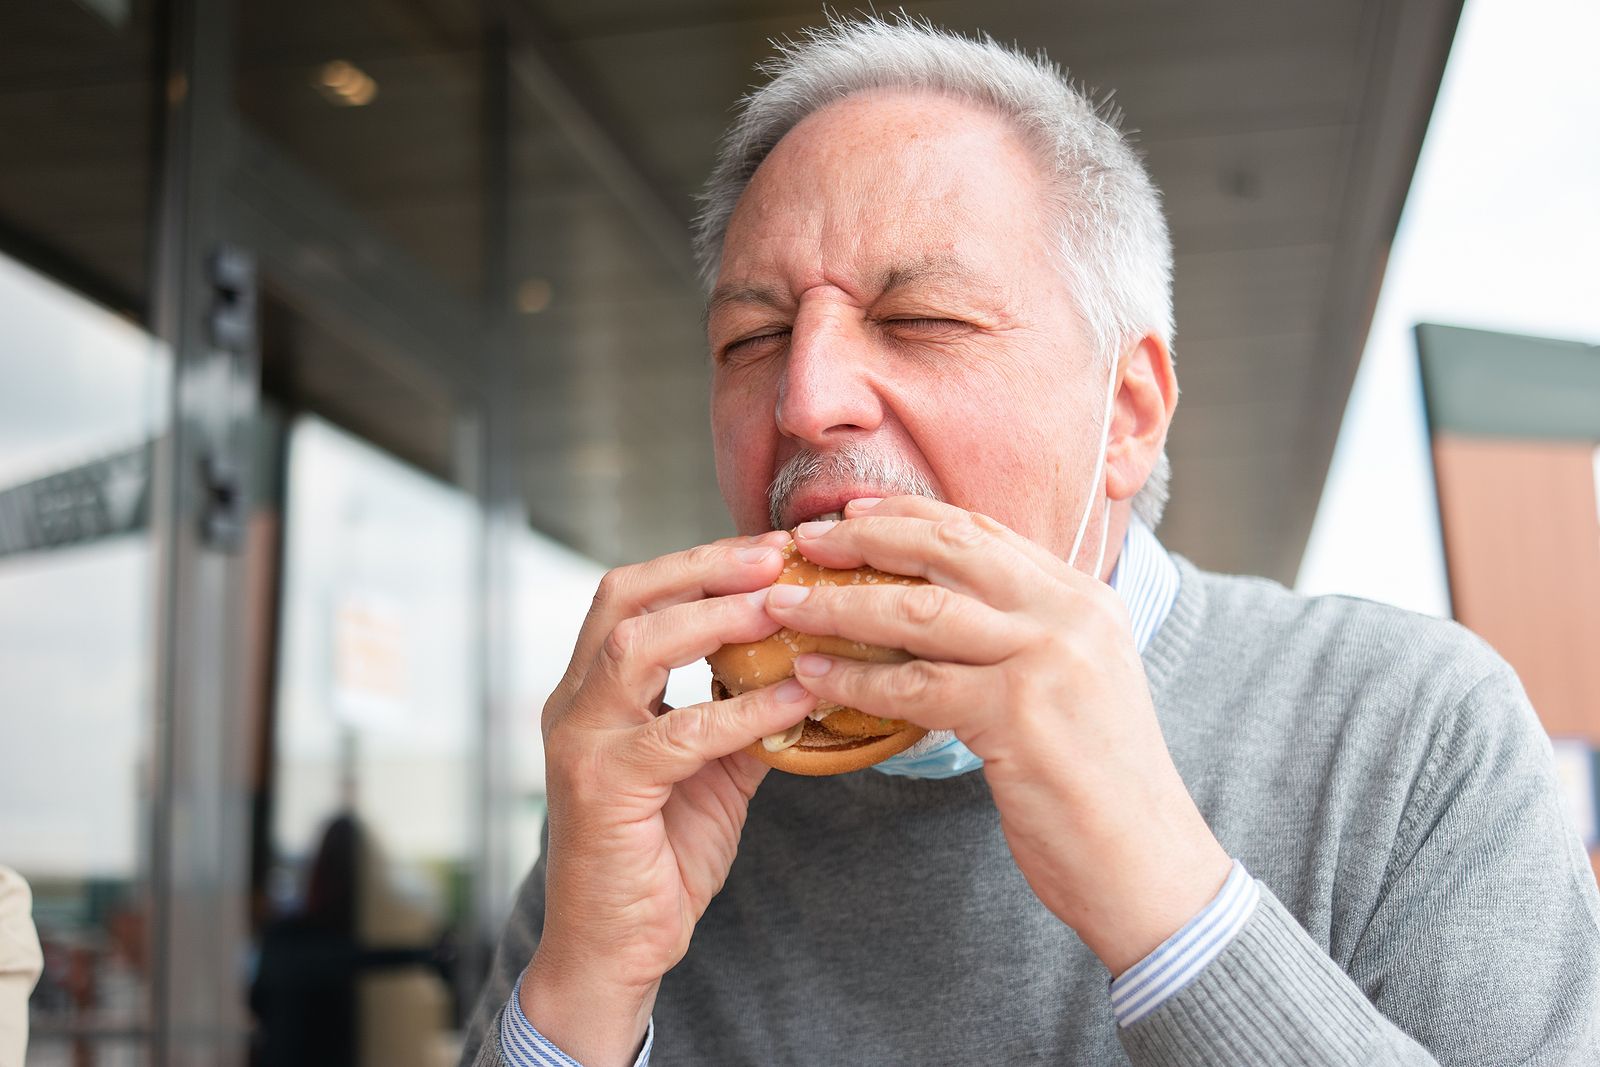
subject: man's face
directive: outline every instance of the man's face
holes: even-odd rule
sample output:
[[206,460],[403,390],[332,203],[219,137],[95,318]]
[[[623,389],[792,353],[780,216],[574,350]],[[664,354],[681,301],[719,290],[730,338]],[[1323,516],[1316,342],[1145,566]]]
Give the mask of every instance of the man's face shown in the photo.
[[[709,320],[713,373],[711,410],[719,488],[741,533],[769,530],[768,486],[783,466],[804,451],[825,457],[849,445],[924,475],[940,499],[991,515],[1063,557],[1070,551],[1096,458],[1105,378],[1056,259],[1041,174],[1025,147],[1000,118],[970,105],[930,94],[890,93],[849,97],[808,117],[780,141],[755,174],[730,221]],[[886,493],[825,468],[782,502],[785,526],[837,508],[851,497]],[[1099,507],[1087,543],[1098,541]]]

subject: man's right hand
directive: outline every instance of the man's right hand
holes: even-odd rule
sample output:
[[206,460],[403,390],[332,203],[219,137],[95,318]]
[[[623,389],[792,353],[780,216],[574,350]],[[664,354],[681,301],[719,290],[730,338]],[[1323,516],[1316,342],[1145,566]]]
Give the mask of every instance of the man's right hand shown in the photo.
[[546,752],[549,829],[544,927],[521,987],[521,1009],[537,1030],[586,1067],[632,1064],[643,1038],[661,976],[683,958],[695,925],[727,878],[753,794],[769,768],[740,749],[802,720],[817,701],[792,679],[726,700],[668,709],[662,701],[669,670],[694,662],[728,643],[760,640],[781,628],[763,610],[765,591],[780,573],[785,532],[733,538],[611,571],[601,582],[565,676],[545,706],[542,727]]

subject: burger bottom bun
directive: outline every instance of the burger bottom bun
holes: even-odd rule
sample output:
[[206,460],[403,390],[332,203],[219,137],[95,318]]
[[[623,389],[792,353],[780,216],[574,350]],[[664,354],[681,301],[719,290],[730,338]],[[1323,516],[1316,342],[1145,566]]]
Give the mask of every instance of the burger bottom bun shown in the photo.
[[[798,775],[826,776],[864,769],[908,749],[928,733],[927,729],[892,719],[901,725],[891,733],[833,739],[825,744],[807,744],[805,738],[798,744],[775,752],[767,749],[760,739],[745,748],[745,752],[771,767]],[[863,722],[878,723],[884,721],[853,709],[845,708],[830,714],[829,719],[839,716],[859,719]],[[711,684],[713,700],[730,699],[730,691],[714,677]],[[825,735],[833,732],[822,727]]]
[[811,749],[797,745],[775,752],[770,751],[758,740],[743,750],[771,767],[794,774],[810,776],[827,776],[864,769],[908,749],[928,733],[922,727],[908,726],[892,734],[854,740],[846,744]]

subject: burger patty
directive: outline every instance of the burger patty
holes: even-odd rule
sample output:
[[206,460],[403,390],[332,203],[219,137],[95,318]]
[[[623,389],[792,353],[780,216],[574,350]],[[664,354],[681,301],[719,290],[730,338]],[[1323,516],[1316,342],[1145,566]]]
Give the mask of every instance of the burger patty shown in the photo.
[[908,724],[905,720],[891,719],[869,715],[856,709],[840,707],[822,719],[810,722],[810,726],[814,726],[836,738],[868,738],[888,735],[905,728]]
[[[856,709],[839,707],[821,720],[806,719],[801,737],[795,747],[807,749],[824,749],[857,747],[877,738],[898,732],[909,725],[905,720],[891,719],[868,715]],[[713,678],[711,684],[713,699],[729,699],[731,694],[719,679]]]

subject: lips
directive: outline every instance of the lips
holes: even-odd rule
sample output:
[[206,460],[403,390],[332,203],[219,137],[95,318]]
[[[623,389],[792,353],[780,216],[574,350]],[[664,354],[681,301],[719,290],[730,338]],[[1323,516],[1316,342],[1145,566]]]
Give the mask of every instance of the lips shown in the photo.
[[845,489],[824,490],[820,489],[802,491],[795,496],[785,511],[785,529],[792,530],[802,522],[828,518],[841,519],[845,504],[854,499],[897,495],[894,491],[866,486],[858,486]]

